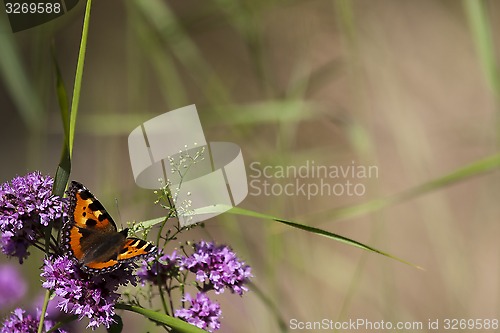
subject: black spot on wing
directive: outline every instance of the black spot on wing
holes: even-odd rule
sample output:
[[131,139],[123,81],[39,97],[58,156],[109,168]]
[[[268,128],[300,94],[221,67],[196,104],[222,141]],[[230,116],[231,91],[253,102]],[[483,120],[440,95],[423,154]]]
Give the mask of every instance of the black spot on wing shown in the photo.
[[81,198],[81,199],[86,200],[90,198],[93,198],[93,196],[90,192],[90,191],[85,188],[86,189],[84,189],[80,191],[79,190],[79,194]]
[[105,209],[102,204],[98,201],[94,201],[90,204],[89,204],[88,208],[93,211],[105,211]]
[[90,219],[90,218],[86,220],[85,224],[90,227],[93,227],[97,225],[97,221],[93,219]]
[[111,216],[106,212],[107,213],[103,213],[98,216],[98,220],[101,222],[105,220],[106,219],[111,220]]

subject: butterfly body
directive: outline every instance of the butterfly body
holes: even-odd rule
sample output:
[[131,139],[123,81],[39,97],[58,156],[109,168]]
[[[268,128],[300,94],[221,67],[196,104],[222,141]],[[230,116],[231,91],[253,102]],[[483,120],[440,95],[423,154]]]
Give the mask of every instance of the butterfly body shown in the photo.
[[138,258],[151,255],[156,251],[156,247],[143,239],[128,237],[128,229],[117,231],[116,225],[110,215],[101,204],[86,187],[73,180],[68,190],[70,203],[68,220],[62,227],[62,241],[63,249],[80,263],[83,270],[90,273],[103,273],[112,271],[124,263],[130,262]]

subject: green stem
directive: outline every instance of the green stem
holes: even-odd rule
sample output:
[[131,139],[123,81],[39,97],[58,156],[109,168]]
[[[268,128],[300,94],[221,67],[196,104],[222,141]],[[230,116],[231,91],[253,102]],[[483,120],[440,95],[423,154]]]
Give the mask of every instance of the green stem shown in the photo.
[[152,320],[152,321],[166,325],[178,332],[187,333],[205,333],[207,332],[195,326],[188,323],[177,318],[166,315],[152,310],[146,309],[136,305],[132,305],[121,303],[117,303],[115,308],[129,311],[137,313],[142,315]]
[[[85,59],[90,15],[90,12],[92,0],[87,0],[83,27],[79,53],[78,58],[72,101],[71,105],[70,120],[70,124],[74,124],[76,121],[80,96],[82,79]],[[70,127],[69,132],[69,151],[70,159],[72,156],[73,145],[74,137],[74,127]]]
[[[160,274],[158,274],[157,279],[158,287],[162,305],[165,313],[168,315],[170,314],[168,309],[167,306],[166,300],[162,289],[161,278]],[[170,293],[168,290],[168,292],[170,298]],[[173,313],[173,309],[172,307],[172,311]]]
[[40,320],[38,328],[38,333],[42,333],[43,331],[45,315],[47,310],[48,304],[49,301],[51,296],[51,292],[50,290],[46,290],[43,303],[41,312],[40,316]]

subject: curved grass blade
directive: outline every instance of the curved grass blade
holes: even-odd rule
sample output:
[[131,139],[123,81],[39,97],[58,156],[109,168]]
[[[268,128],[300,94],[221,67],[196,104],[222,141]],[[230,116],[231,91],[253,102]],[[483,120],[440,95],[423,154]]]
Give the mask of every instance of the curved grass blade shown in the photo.
[[69,132],[68,137],[68,147],[70,159],[72,157],[72,153],[75,131],[75,126],[79,103],[83,73],[85,58],[89,25],[92,0],[87,0],[83,25],[82,34],[77,64],[72,100],[71,104],[70,121]]
[[463,0],[462,4],[466,13],[475,47],[479,57],[480,63],[490,89],[494,93],[497,100],[500,99],[500,79],[498,71],[498,65],[496,61],[496,55],[494,42],[489,14],[485,6],[485,2],[474,0]]
[[[204,209],[203,212],[207,213],[216,212],[225,212],[231,214],[247,216],[274,221],[302,230],[322,236],[365,250],[377,253],[401,262],[419,269],[423,269],[416,265],[397,257],[362,243],[328,231],[318,228],[283,219],[269,215],[237,207],[230,207],[222,205],[217,205],[212,207]],[[145,226],[150,227],[165,220],[165,218],[158,218],[139,223],[137,224],[141,227]]]
[[23,57],[16,40],[11,33],[6,33],[7,25],[7,21],[0,17],[0,77],[4,86],[7,90],[15,105],[15,109],[24,123],[30,130],[34,131],[40,128],[43,123],[43,119],[44,115],[42,102],[32,82],[22,61]]
[[[361,204],[350,206],[337,208],[316,214],[314,214],[315,218],[320,218],[320,217],[332,219],[348,218],[357,216],[376,211],[397,203],[402,202],[465,180],[478,175],[493,171],[500,168],[500,154],[496,154],[458,169],[446,175],[387,198],[377,199]],[[383,255],[420,269],[423,269],[416,265],[372,247],[350,239],[318,228],[305,225],[256,212],[234,207],[227,213],[250,216],[263,219],[268,219],[285,224],[289,226],[310,232],[348,244],[356,247]],[[150,227],[165,220],[163,218],[158,218],[138,223],[142,225]]]
[[365,250],[380,254],[392,259],[396,260],[402,263],[412,266],[419,269],[423,268],[419,266],[397,257],[388,253],[362,243],[337,234],[329,232],[325,230],[291,221],[265,214],[259,213],[249,210],[244,209],[237,207],[235,207],[228,211],[228,213],[239,215],[254,217],[256,218],[272,220],[295,228],[313,233],[322,236]]
[[173,317],[160,313],[156,311],[151,310],[138,306],[119,303],[114,306],[118,309],[126,310],[140,314],[154,321],[168,326],[176,330],[176,332],[185,333],[206,333],[206,331],[199,328],[177,318]]

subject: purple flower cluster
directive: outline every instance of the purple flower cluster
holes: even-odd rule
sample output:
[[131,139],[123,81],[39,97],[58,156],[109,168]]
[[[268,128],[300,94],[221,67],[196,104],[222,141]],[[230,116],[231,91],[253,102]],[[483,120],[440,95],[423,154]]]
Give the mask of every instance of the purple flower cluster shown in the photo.
[[194,245],[195,252],[189,256],[181,259],[181,270],[186,269],[196,274],[196,280],[204,284],[203,291],[214,289],[216,294],[224,293],[225,287],[229,288],[232,292],[241,295],[249,289],[244,285],[252,275],[250,266],[239,260],[235,253],[227,246],[222,245],[217,246],[212,242],[202,241]]
[[23,277],[18,270],[17,267],[9,264],[0,265],[0,309],[8,305],[12,304],[20,300],[25,295],[27,288],[26,282]]
[[64,257],[58,257],[44,260],[43,272],[40,274],[45,280],[43,287],[54,291],[56,295],[61,297],[58,307],[66,313],[79,316],[79,321],[84,317],[89,317],[89,322],[88,327],[94,329],[102,324],[108,328],[114,322],[113,318],[115,314],[114,307],[120,296],[116,291],[119,286],[130,282],[135,284],[135,278],[132,274],[133,269],[132,265],[124,265],[118,270],[112,272],[99,275],[89,275],[82,271],[71,259]]
[[188,292],[182,300],[190,303],[190,307],[177,310],[176,309],[175,316],[189,323],[207,331],[212,332],[220,328],[220,321],[219,319],[222,313],[219,304],[210,300],[205,293],[199,292],[194,300]]
[[53,179],[49,176],[42,176],[40,172],[34,172],[21,177],[16,177],[11,181],[0,185],[0,229],[1,235],[0,244],[2,252],[7,255],[19,258],[20,264],[29,254],[27,248],[32,245],[39,239],[43,237],[42,228],[49,225],[50,222],[61,217],[65,207],[65,200],[52,194]]
[[[101,274],[84,273],[71,256],[59,256],[56,241],[52,239],[50,252],[46,254],[41,275],[43,281],[42,286],[54,292],[56,296],[52,301],[63,314],[77,316],[80,320],[87,316],[89,320],[88,328],[94,329],[102,325],[109,329],[115,321],[115,305],[119,298],[118,287],[129,283],[136,285],[137,279],[158,285],[171,296],[170,291],[177,288],[182,292],[182,308],[173,312],[175,316],[202,329],[212,332],[220,328],[221,309],[218,303],[210,300],[206,293],[213,290],[217,294],[223,293],[226,289],[241,296],[249,289],[245,285],[252,276],[250,267],[240,260],[228,246],[202,241],[193,245],[191,249],[181,248],[184,252],[180,254],[176,251],[169,255],[160,253],[154,258],[147,259],[135,277],[133,273],[135,267],[133,263],[123,264],[118,270]],[[67,208],[67,200],[52,194],[53,179],[38,172],[34,172],[0,185],[0,250],[6,255],[18,258],[20,263],[29,255],[28,248],[32,246],[43,249],[46,227],[55,221],[65,216]],[[26,289],[24,281],[13,268],[0,266],[0,307],[22,297]],[[0,329],[0,333],[37,332],[40,315],[36,316],[21,309],[16,309],[4,322]],[[189,275],[193,275],[192,281],[198,292],[194,298],[183,290]],[[60,314],[56,312],[55,316],[46,315],[44,321],[45,331],[50,330]],[[63,329],[53,330],[62,333]]]
[[150,262],[151,260],[141,267],[138,274],[143,282],[149,281],[154,284],[164,284],[168,278],[178,276],[179,272],[186,271],[194,273],[197,281],[204,284],[199,290],[206,292],[210,290],[214,290],[216,294],[224,293],[225,288],[229,288],[232,292],[241,295],[249,289],[244,285],[252,277],[251,268],[238,258],[234,252],[227,246],[223,245],[218,246],[213,242],[208,242],[202,241],[193,245],[194,252],[189,256],[178,255],[176,250],[170,255],[163,255],[158,261]]
[[252,276],[250,267],[240,260],[232,250],[227,246],[222,245],[218,246],[212,242],[202,241],[193,245],[191,254],[180,255],[175,251],[169,255],[163,255],[157,261],[148,260],[137,273],[142,281],[164,286],[164,288],[173,288],[170,280],[185,281],[187,273],[195,273],[197,285],[199,292],[194,299],[186,293],[182,302],[188,302],[184,308],[175,311],[175,316],[200,328],[205,329],[211,332],[220,328],[220,323],[219,319],[222,313],[219,304],[210,300],[206,292],[214,290],[216,294],[223,293],[226,288],[240,295],[249,290],[245,285]]
[[[40,315],[38,314],[34,316],[30,314],[27,314],[25,310],[18,308],[13,311],[10,317],[6,319],[3,323],[0,333],[36,333],[38,329]],[[52,321],[45,319],[44,322],[44,332],[48,331],[55,325]],[[64,333],[68,333],[61,329],[57,329],[52,332]]]

